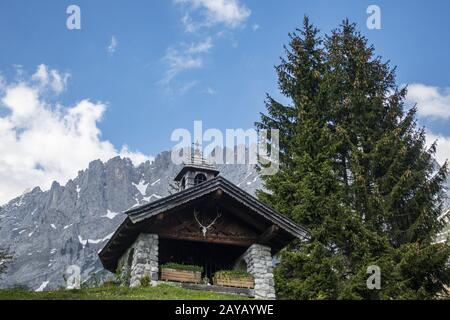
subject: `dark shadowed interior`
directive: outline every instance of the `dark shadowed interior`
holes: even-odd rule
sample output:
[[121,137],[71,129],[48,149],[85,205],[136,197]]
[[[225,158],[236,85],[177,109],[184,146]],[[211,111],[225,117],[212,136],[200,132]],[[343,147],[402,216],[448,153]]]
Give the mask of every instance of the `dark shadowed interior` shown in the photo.
[[169,262],[173,262],[177,263],[202,266],[204,271],[202,277],[207,277],[212,280],[212,276],[216,271],[228,269],[232,269],[239,257],[241,257],[247,249],[247,247],[212,243],[165,239],[160,239],[159,244],[159,253],[160,263],[163,264]]

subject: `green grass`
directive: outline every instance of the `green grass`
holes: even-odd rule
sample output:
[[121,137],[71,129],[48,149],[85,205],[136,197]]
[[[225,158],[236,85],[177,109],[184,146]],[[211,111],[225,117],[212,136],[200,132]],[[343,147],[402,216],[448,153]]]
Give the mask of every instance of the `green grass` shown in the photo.
[[22,289],[14,289],[0,290],[0,300],[236,300],[249,299],[243,296],[226,294],[221,294],[210,292],[185,289],[177,286],[161,284],[156,287],[140,288],[131,288],[114,286],[76,290],[69,290],[61,289],[53,291],[35,292],[29,291]]

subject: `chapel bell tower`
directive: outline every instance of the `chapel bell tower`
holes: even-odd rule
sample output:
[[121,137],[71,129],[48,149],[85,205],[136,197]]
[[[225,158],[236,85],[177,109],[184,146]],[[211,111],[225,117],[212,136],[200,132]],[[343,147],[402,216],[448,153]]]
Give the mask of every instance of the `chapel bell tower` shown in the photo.
[[197,144],[191,148],[191,154],[189,160],[184,165],[181,170],[174,179],[179,185],[180,191],[193,187],[202,183],[210,180],[216,177],[220,172],[213,166],[203,157],[198,144]]

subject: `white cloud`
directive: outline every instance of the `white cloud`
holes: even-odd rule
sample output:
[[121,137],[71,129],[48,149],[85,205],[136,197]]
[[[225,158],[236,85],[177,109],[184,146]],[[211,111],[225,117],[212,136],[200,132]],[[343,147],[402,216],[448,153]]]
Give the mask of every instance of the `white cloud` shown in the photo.
[[[441,88],[418,83],[414,83],[409,85],[408,86],[408,94],[406,98],[407,103],[411,105],[417,105],[417,113],[419,117],[426,118],[431,121],[436,120],[445,120],[450,118],[450,88]],[[426,138],[428,147],[437,140],[436,160],[442,165],[448,159],[450,159],[450,137],[428,129]]]
[[192,32],[203,26],[210,26],[218,24],[223,24],[230,28],[234,28],[242,24],[251,14],[251,10],[244,5],[241,4],[239,0],[173,0],[177,4],[189,5],[191,11],[198,12],[203,18],[203,20],[199,22],[194,22],[189,14],[185,14],[182,19],[182,23],[183,23],[187,32]]
[[200,68],[203,64],[202,58],[198,57],[194,57],[191,55],[173,48],[169,48],[164,58],[168,66],[168,68],[162,81],[165,84],[169,84],[175,76],[182,72],[186,70]]
[[[181,21],[185,28],[185,32],[192,33],[203,27],[210,27],[218,25],[222,25],[230,29],[236,28],[244,23],[251,14],[251,10],[242,4],[240,0],[173,0],[174,4],[182,7],[184,12]],[[196,80],[181,84],[174,81],[175,77],[186,70],[203,68],[204,60],[204,55],[208,54],[213,46],[213,41],[211,35],[203,41],[187,45],[182,43],[167,49],[166,54],[163,59],[168,66],[163,78],[158,83],[163,85],[168,92],[172,93],[176,92],[181,93],[185,93],[197,84]]]
[[180,95],[182,95],[186,93],[196,86],[199,83],[195,80],[193,80],[181,84],[176,88],[176,92]]
[[48,67],[41,65],[29,81],[23,80],[17,83],[6,83],[4,90],[0,95],[0,108],[6,109],[6,114],[0,117],[0,203],[3,203],[21,194],[24,190],[38,186],[44,189],[49,188],[54,180],[64,184],[68,179],[75,177],[78,171],[87,167],[90,161],[97,159],[105,161],[117,155],[131,158],[135,165],[141,162],[153,159],[138,152],[130,152],[125,145],[119,152],[110,141],[101,139],[101,133],[97,125],[106,109],[106,105],[102,103],[83,100],[72,106],[51,105],[45,99],[48,88],[52,89],[55,93],[60,93],[65,86],[68,75],[63,76],[56,70],[49,71]]
[[[417,104],[417,112],[419,117],[423,118],[427,118],[430,120],[445,120],[450,118],[450,88],[441,88],[418,83],[408,85],[408,94],[406,99],[408,104],[412,105]],[[438,162],[442,165],[447,159],[450,159],[450,137],[437,132],[433,132],[432,130],[427,130],[426,139],[428,147],[437,140],[437,149],[435,157]]]
[[[162,84],[168,89],[173,83],[174,78],[181,73],[187,70],[198,69],[203,66],[203,56],[209,52],[213,46],[212,40],[209,36],[206,40],[200,42],[187,44],[182,44],[177,48],[172,47],[168,49],[163,59],[167,65],[167,69],[163,78],[160,82]],[[192,81],[187,84],[181,85],[183,93],[187,91],[195,85],[197,81]]]
[[214,89],[210,87],[207,87],[205,91],[205,93],[207,93],[209,95],[216,95],[217,93],[218,92]]
[[443,165],[444,164],[446,160],[450,160],[450,137],[446,137],[440,134],[436,134],[431,132],[427,132],[426,138],[427,142],[428,147],[429,146],[436,141],[437,141],[437,149],[435,157],[437,162],[441,165]]
[[119,154],[120,157],[124,158],[128,158],[132,161],[134,165],[137,165],[153,159],[153,158],[146,155],[140,152],[134,152],[130,151],[127,145],[124,145],[121,150]]
[[195,32],[198,28],[199,26],[198,24],[194,22],[188,13],[186,13],[181,19],[181,21],[184,26],[186,32],[191,33]]
[[412,84],[408,86],[408,92],[407,101],[412,104],[417,103],[418,113],[419,117],[441,118],[446,119],[450,118],[450,88],[441,89],[437,87],[424,85],[425,84]]
[[2,74],[0,72],[0,91],[3,90],[4,86],[5,88],[6,82]]
[[107,52],[111,55],[113,55],[115,52],[117,48],[118,44],[117,38],[114,36],[112,36],[111,39],[110,43],[107,49]]
[[188,49],[185,51],[189,54],[208,53],[213,46],[211,37],[208,37],[205,41],[197,43],[193,43],[189,45]]
[[46,65],[42,64],[38,66],[36,72],[31,76],[32,80],[36,83],[37,87],[41,90],[51,89],[54,93],[59,94],[65,90],[67,86],[67,83],[70,77],[70,73],[64,73],[62,74],[58,71],[54,69],[49,69]]

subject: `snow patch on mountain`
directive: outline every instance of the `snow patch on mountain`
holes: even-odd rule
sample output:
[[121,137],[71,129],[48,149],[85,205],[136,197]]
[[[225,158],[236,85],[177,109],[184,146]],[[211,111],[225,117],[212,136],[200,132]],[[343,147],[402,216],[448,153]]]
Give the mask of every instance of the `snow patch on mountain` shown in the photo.
[[160,183],[161,179],[157,179],[156,181],[151,184],[151,186],[155,186],[156,184]]
[[109,210],[108,209],[106,214],[101,216],[101,217],[105,217],[111,220],[116,219],[114,218],[120,214],[122,213],[120,212],[113,212]]
[[36,289],[35,292],[41,292],[46,288],[49,283],[49,281],[45,281],[39,286],[40,287]]
[[78,235],[79,242],[84,246],[85,246],[89,243],[90,244],[98,244],[104,242],[108,240],[112,237],[113,233],[112,233],[101,239],[89,239],[83,240],[82,236]]
[[148,183],[146,183],[142,180],[137,184],[133,183],[133,185],[137,188],[140,193],[140,194],[145,196],[147,187],[148,185]]
[[161,199],[162,197],[162,196],[155,194],[151,194],[150,196],[146,197],[143,198],[144,201],[149,202],[152,200],[154,200]]

